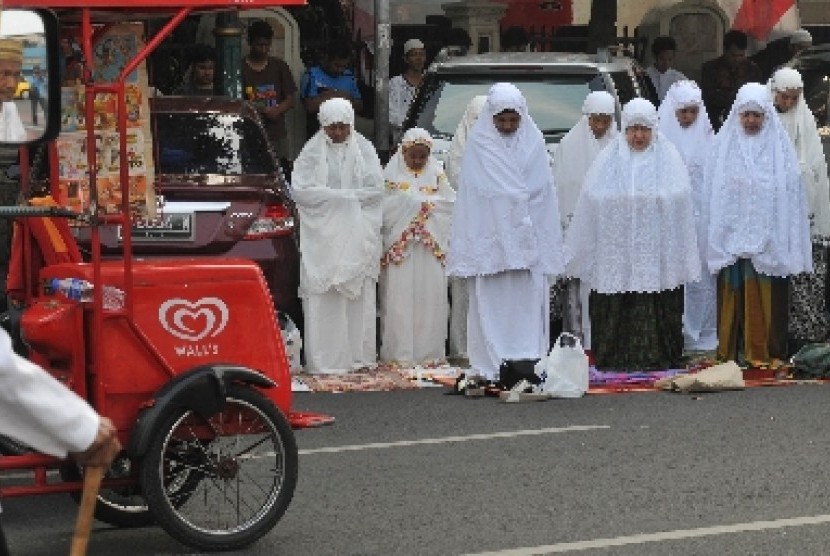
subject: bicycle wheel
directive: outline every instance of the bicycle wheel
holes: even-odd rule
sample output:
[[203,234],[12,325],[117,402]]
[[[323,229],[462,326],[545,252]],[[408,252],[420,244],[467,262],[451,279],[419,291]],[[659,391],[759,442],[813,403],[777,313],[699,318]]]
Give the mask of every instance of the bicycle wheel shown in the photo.
[[249,545],[271,530],[285,512],[293,495],[297,479],[297,448],[293,433],[286,419],[270,400],[251,387],[231,385],[222,411],[206,419],[187,409],[174,408],[163,418],[143,461],[140,471],[142,490],[156,522],[178,541],[202,550],[233,550]]

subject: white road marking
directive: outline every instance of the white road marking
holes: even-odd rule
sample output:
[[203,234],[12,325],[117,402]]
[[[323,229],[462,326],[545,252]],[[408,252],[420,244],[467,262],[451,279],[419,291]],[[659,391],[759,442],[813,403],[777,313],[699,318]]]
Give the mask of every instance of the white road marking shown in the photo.
[[797,527],[830,523],[830,515],[811,516],[765,521],[760,521],[663,532],[616,537],[554,544],[471,554],[465,556],[523,556],[542,555],[621,546],[641,544],[737,533],[778,529],[789,527]]
[[430,445],[502,438],[510,438],[570,432],[588,431],[606,429],[610,429],[610,425],[588,425],[582,426],[556,427],[537,429],[520,430],[481,434],[464,435],[422,439],[391,442],[348,445],[300,450],[299,455],[309,455],[323,453],[335,453],[376,449],[383,449],[424,445]]

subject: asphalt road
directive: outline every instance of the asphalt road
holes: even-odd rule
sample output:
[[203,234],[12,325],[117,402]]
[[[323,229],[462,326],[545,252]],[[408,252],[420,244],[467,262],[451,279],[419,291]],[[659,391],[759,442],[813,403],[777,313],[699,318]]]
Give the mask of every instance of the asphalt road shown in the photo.
[[[476,400],[444,395],[442,389],[385,393],[297,394],[296,408],[331,413],[339,420],[331,427],[297,432],[300,449],[300,481],[288,513],[269,535],[239,555],[436,555],[492,553],[503,556],[581,551],[588,554],[656,555],[745,554],[830,554],[830,505],[828,500],[830,385],[800,385],[711,394],[635,393],[589,396],[583,399],[507,404],[489,398]],[[15,556],[66,554],[77,508],[66,495],[4,500],[6,532]],[[89,555],[196,554],[156,527],[121,531],[96,523]]]

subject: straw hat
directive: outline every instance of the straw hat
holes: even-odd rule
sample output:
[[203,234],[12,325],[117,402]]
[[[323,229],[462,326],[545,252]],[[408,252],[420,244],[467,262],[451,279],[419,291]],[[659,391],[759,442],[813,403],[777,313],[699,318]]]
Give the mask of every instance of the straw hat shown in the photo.
[[21,41],[14,39],[7,39],[0,39],[0,60],[22,63],[22,51],[23,49]]

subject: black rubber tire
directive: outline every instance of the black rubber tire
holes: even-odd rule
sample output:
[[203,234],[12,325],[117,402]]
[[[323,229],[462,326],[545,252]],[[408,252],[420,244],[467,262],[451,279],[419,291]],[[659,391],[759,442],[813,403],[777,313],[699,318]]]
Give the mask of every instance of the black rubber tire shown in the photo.
[[0,455],[10,456],[26,454],[33,451],[31,448],[9,437],[0,435]]
[[[134,528],[145,527],[156,524],[154,518],[140,492],[139,485],[115,489],[102,488],[99,492],[94,511],[94,517],[100,521],[121,528]],[[59,471],[62,481],[73,482],[84,480],[78,467],[75,463],[70,463],[60,467]],[[81,492],[74,492],[69,495],[79,504],[81,497]],[[113,467],[106,473],[107,478],[113,476]]]
[[[142,489],[156,522],[178,541],[195,548],[208,551],[235,550],[248,546],[270,531],[283,515],[291,501],[297,480],[298,457],[296,441],[287,419],[271,401],[251,386],[233,385],[229,388],[223,410],[211,418],[209,423],[189,410],[175,407],[162,419],[142,462],[140,473]],[[265,473],[275,472],[266,488],[258,484],[255,495],[262,494],[266,500],[245,506],[253,515],[232,526],[193,524],[185,515],[191,511],[206,514],[203,520],[220,521],[219,512],[245,496],[242,491],[251,475],[250,462],[269,466]],[[243,439],[245,435],[223,435],[217,431],[227,423],[234,424],[234,408],[241,408],[249,415],[255,416],[268,433],[265,438],[273,443],[274,450],[255,457],[248,450],[264,445],[264,441],[256,442],[238,454],[228,456],[228,451],[211,444],[228,438]],[[214,508],[208,508],[210,494],[219,492],[225,498]],[[206,432],[217,433],[209,440],[195,435]],[[222,476],[226,464],[231,476]],[[227,494],[228,490],[238,489],[236,496]],[[193,504],[187,503],[197,491]],[[238,444],[232,445],[233,451],[237,451]],[[172,484],[175,492],[168,491]]]

